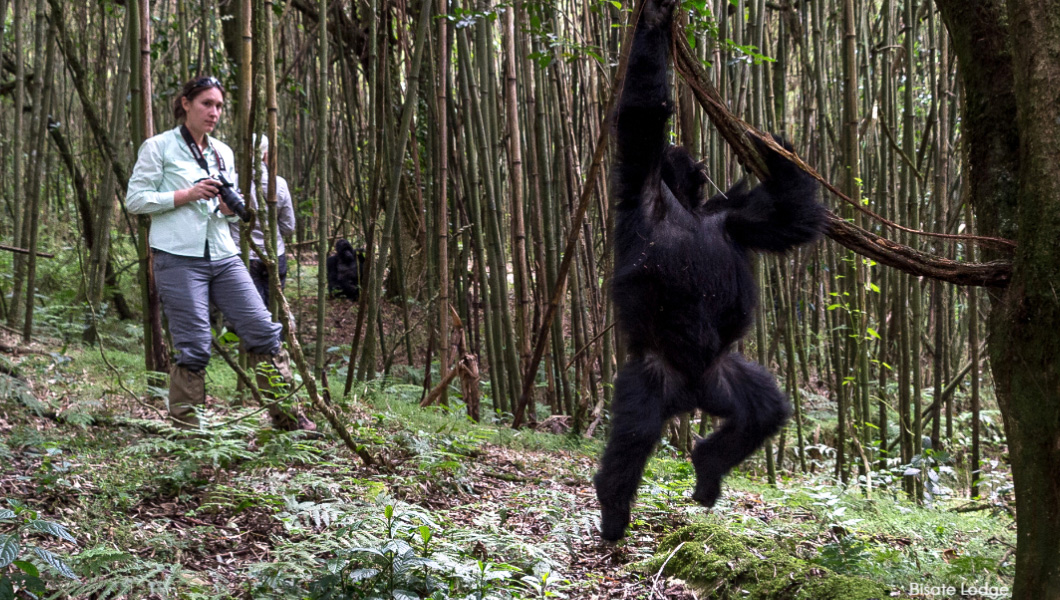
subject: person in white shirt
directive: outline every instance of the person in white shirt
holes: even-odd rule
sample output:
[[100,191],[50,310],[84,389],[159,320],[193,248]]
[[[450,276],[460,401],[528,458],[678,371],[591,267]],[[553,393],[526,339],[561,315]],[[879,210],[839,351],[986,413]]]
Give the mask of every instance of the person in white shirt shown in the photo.
[[283,386],[271,386],[269,374],[279,372],[289,383],[292,379],[287,356],[282,347],[282,325],[273,322],[240,258],[228,226],[237,219],[218,195],[222,177],[236,186],[235,159],[230,147],[209,136],[218,123],[226,98],[220,82],[214,77],[201,77],[186,82],[174,103],[174,116],[181,125],[144,141],[128,184],[126,203],[129,213],[152,215],[149,243],[152,250],[157,288],[169,325],[177,355],[170,373],[169,410],[171,419],[180,427],[198,427],[199,422],[195,407],[205,406],[205,368],[210,358],[212,336],[208,308],[212,301],[236,327],[258,373],[258,386],[266,396],[274,427],[285,429],[316,429],[299,409],[280,407]]

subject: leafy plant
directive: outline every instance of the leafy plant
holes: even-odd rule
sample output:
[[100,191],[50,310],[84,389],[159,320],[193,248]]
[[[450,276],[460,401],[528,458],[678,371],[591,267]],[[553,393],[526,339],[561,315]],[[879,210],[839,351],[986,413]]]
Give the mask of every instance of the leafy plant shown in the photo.
[[198,586],[181,565],[141,559],[119,550],[105,546],[98,546],[80,553],[76,558],[77,563],[87,579],[66,586],[61,590],[65,597],[76,598],[92,598],[100,600],[153,597],[176,598],[180,587],[182,598],[202,597],[188,594]]
[[[431,528],[425,524],[410,528],[395,514],[394,504],[386,504],[383,517],[373,519],[384,528],[385,534],[379,546],[362,546],[345,549],[337,553],[335,558],[325,563],[329,574],[310,587],[313,598],[370,598],[418,599],[421,591],[428,593],[441,586],[439,581],[431,581],[428,570],[438,566],[427,555],[431,550]],[[419,541],[418,551],[410,541]]]
[[167,492],[178,493],[186,487],[200,485],[208,479],[202,473],[207,469],[215,472],[227,468],[235,463],[249,460],[255,457],[255,453],[248,447],[248,437],[255,431],[249,427],[238,423],[229,427],[207,430],[206,434],[197,431],[191,433],[175,432],[168,438],[156,438],[148,439],[128,449],[126,453],[132,456],[147,454],[166,454],[177,459],[176,467],[170,471],[160,474],[157,478]]
[[49,590],[37,563],[42,563],[48,570],[72,580],[79,580],[78,576],[59,556],[40,546],[27,542],[33,536],[42,534],[75,544],[77,540],[60,524],[40,519],[37,513],[19,501],[8,499],[9,509],[0,509],[0,563],[0,600],[14,599],[18,590],[39,595]]
[[63,458],[63,450],[53,442],[45,443],[43,448],[44,456],[38,471],[34,477],[38,484],[37,494],[58,493],[70,490],[71,486],[68,476],[75,465]]
[[560,590],[569,586],[571,582],[568,580],[562,579],[543,565],[538,565],[534,570],[533,575],[527,575],[520,578],[520,582],[531,594],[529,598],[541,599],[552,598],[567,598],[568,596]]

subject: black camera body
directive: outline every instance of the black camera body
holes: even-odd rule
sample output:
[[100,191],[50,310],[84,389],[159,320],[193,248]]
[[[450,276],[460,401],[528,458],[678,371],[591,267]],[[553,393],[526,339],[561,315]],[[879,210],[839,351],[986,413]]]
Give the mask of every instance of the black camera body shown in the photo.
[[203,179],[210,179],[219,182],[220,186],[218,194],[226,206],[244,222],[249,222],[252,216],[247,212],[244,201],[232,183],[227,180],[223,173],[219,173]]

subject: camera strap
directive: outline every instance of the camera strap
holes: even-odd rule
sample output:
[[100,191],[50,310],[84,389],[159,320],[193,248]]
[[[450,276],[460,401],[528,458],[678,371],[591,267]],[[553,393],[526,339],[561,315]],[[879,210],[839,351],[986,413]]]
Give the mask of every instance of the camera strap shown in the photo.
[[[198,144],[193,138],[186,125],[181,124],[180,131],[182,136],[195,160],[208,176],[211,175],[208,164]],[[220,172],[225,172],[225,164],[219,152],[215,149],[207,136],[207,141],[215,157]],[[204,259],[205,257],[208,261],[210,257],[209,242],[207,238],[204,250]],[[220,205],[215,209],[215,213],[220,210]]]
[[[210,170],[207,162],[198,144],[193,139],[189,130],[185,125],[181,125],[180,130],[182,136],[193,156],[202,169],[203,169],[209,174]],[[226,171],[223,159],[209,141],[208,135],[207,140],[217,162],[219,170],[222,172]]]

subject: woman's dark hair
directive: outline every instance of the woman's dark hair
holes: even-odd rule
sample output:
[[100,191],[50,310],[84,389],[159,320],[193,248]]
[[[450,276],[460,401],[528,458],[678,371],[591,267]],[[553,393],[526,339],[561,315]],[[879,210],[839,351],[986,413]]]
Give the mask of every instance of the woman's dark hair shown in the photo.
[[183,85],[181,93],[175,99],[173,103],[173,113],[177,122],[183,122],[186,116],[186,112],[183,107],[181,99],[186,98],[191,101],[200,94],[208,89],[215,88],[219,89],[224,96],[225,90],[218,79],[212,76],[204,76],[192,79],[188,81]]

